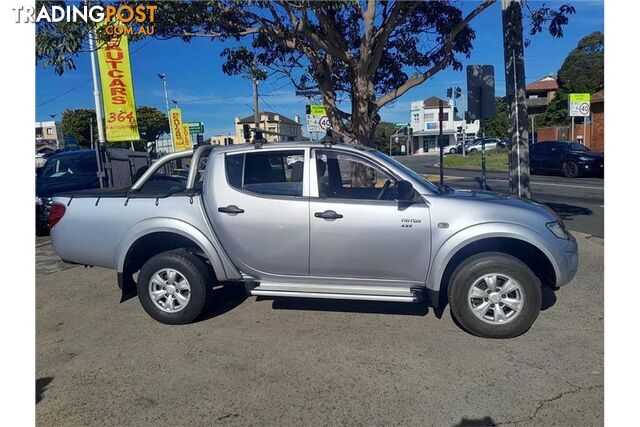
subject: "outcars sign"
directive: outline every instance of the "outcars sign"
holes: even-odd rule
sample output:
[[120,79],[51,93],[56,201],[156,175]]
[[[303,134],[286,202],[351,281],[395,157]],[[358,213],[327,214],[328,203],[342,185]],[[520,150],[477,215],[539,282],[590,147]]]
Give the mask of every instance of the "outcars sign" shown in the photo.
[[574,93],[569,95],[569,115],[572,117],[588,117],[590,114],[590,94],[586,93]]
[[171,124],[172,136],[173,142],[173,146],[175,151],[183,151],[187,150],[191,148],[191,144],[188,125],[183,124],[181,114],[181,109],[175,108],[170,110]]
[[[131,141],[140,140],[138,129],[128,45],[128,37],[125,33],[120,36],[112,38],[97,50],[105,114],[106,134],[107,141],[114,142]],[[116,26],[121,24],[110,24]]]

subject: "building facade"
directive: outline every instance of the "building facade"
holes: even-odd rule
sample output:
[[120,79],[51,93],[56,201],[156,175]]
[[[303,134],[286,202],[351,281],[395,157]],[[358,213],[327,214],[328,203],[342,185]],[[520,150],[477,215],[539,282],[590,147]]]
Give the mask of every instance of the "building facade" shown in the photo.
[[544,113],[546,111],[549,104],[554,97],[558,89],[557,78],[551,74],[548,75],[531,83],[526,86],[526,102],[528,115],[532,115]]
[[[263,111],[259,113],[259,119],[258,128],[267,131],[264,135],[265,140],[269,142],[286,141],[297,141],[302,140],[302,127],[299,116],[295,116],[295,121],[278,113]],[[243,125],[248,124],[252,129],[254,126],[254,115],[241,118],[237,117],[235,120],[236,133],[233,139],[234,144],[244,143],[245,141],[243,130]],[[229,138],[229,136],[222,136],[222,138]]]
[[408,149],[408,154],[423,154],[438,148],[438,139],[440,131],[439,114],[439,107],[441,100],[443,103],[443,121],[442,125],[443,141],[443,146],[455,145],[463,140],[473,139],[477,136],[479,129],[479,120],[469,124],[456,114],[455,108],[450,101],[442,100],[437,97],[433,96],[421,101],[415,101],[411,103],[411,112],[410,125],[412,132],[412,140]]
[[55,121],[48,121],[44,122],[35,122],[35,135],[36,151],[43,147],[56,148],[62,148],[64,144],[64,137],[61,122]]

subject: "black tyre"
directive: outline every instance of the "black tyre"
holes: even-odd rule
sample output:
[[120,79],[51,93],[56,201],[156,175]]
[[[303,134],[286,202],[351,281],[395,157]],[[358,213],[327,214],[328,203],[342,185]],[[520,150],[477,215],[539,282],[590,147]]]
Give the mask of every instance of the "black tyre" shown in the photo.
[[449,151],[449,154],[455,154],[457,153],[457,149],[454,147],[455,148],[451,148]]
[[148,260],[143,266],[139,273],[137,285],[138,296],[142,306],[149,315],[159,322],[166,324],[184,324],[192,322],[202,313],[211,297],[213,284],[211,275],[206,265],[201,259],[185,250],[176,250],[161,253]]
[[578,178],[580,173],[578,165],[575,162],[571,161],[568,161],[563,164],[562,171],[565,177],[572,178]]
[[450,280],[448,296],[452,314],[464,329],[477,336],[489,338],[509,338],[517,336],[527,331],[536,319],[540,311],[541,303],[541,283],[529,267],[516,258],[503,253],[487,252],[470,257],[457,267]]
[[469,152],[470,153],[476,152],[478,150],[476,149],[470,149]]

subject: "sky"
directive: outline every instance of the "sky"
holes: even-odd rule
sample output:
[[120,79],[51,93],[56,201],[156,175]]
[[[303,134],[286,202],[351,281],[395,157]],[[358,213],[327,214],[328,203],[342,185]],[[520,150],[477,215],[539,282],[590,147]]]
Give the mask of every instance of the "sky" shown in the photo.
[[[205,138],[215,134],[234,133],[234,118],[251,115],[253,102],[251,81],[238,76],[227,76],[222,71],[223,58],[219,56],[225,45],[220,42],[198,37],[187,44],[179,40],[143,40],[130,46],[132,70],[136,104],[154,106],[166,112],[164,92],[157,73],[166,74],[170,101],[176,98],[185,122],[202,121],[205,127]],[[527,36],[532,41],[525,51],[526,82],[530,83],[550,73],[556,74],[566,56],[584,36],[594,31],[604,31],[604,6],[602,0],[573,0],[576,11],[565,28],[563,38],[555,39],[547,34]],[[65,109],[94,108],[92,79],[89,53],[83,53],[75,58],[77,69],[67,71],[60,77],[51,69],[36,65],[36,121],[48,121],[53,113],[59,121]],[[471,56],[462,60],[464,68],[469,64],[494,64],[496,76],[496,96],[504,96],[505,86],[500,2],[498,1],[472,21],[471,26],[476,32],[476,38]],[[382,109],[381,116],[383,121],[406,122],[410,120],[410,102],[434,96],[446,98],[446,87],[459,86],[465,89],[466,75],[464,69],[460,72],[447,68]],[[304,118],[306,98],[296,96],[288,79],[275,75],[259,85],[260,111],[275,111],[292,118],[297,114]],[[463,2],[463,10],[470,10],[475,2]],[[561,3],[546,1],[546,6],[553,7]],[[543,4],[531,1],[533,7]]]

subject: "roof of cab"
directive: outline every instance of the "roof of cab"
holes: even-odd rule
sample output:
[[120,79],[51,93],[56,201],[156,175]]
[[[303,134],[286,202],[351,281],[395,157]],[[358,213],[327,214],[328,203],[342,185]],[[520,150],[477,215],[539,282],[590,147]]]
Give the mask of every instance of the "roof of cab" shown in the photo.
[[[227,152],[244,151],[248,149],[275,148],[285,148],[298,149],[310,147],[311,148],[326,148],[330,145],[321,141],[288,141],[284,142],[266,142],[260,145],[259,146],[253,143],[236,144],[232,145],[215,147],[215,152]],[[364,150],[375,150],[375,149],[367,146],[344,143],[330,143],[331,147],[351,149],[363,151]]]

